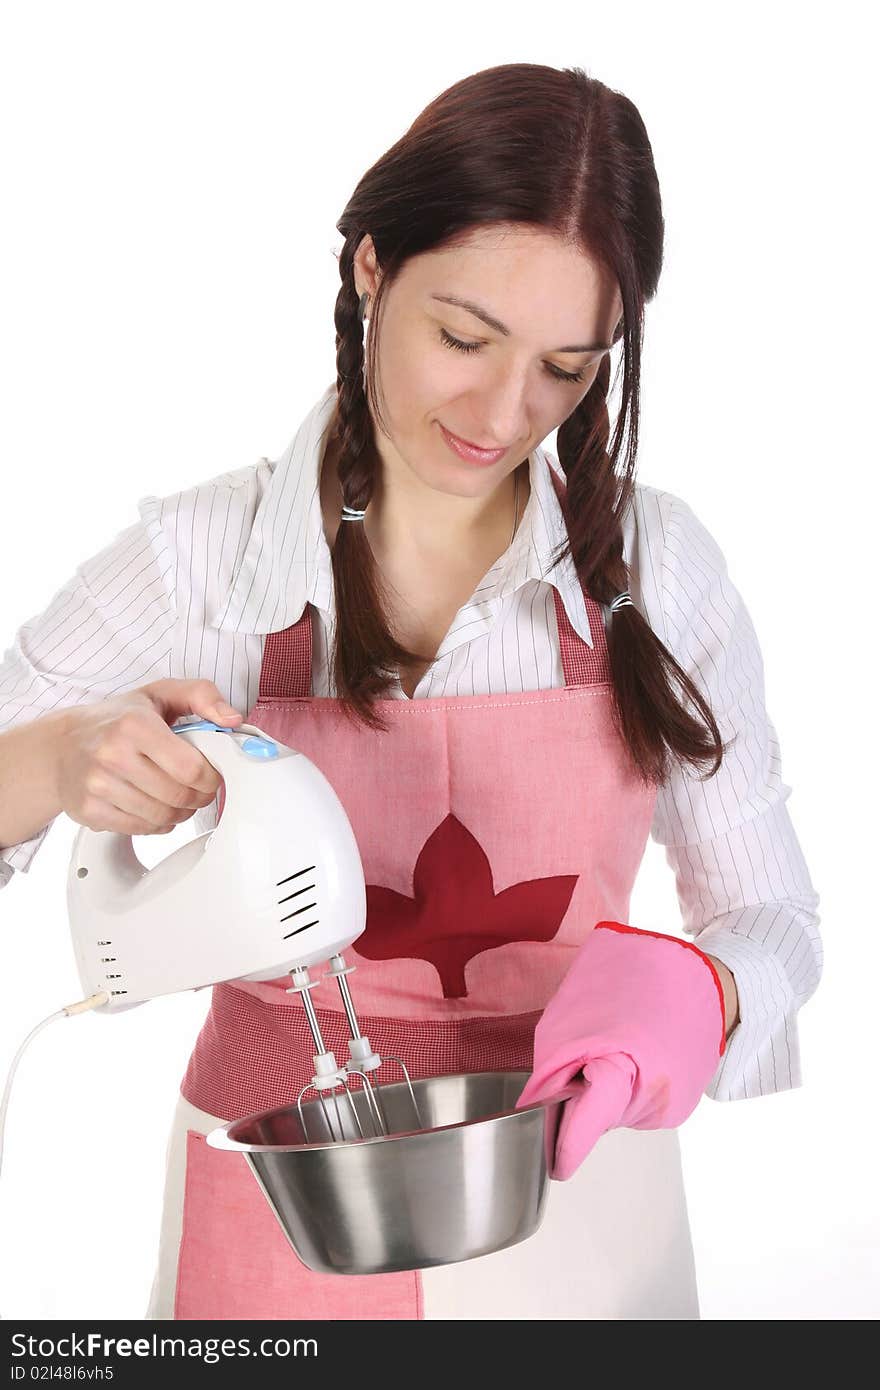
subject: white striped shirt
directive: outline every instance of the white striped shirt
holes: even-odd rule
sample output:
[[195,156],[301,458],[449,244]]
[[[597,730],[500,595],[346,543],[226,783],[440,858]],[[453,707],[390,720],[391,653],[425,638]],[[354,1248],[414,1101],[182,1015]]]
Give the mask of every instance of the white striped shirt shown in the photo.
[[[724,740],[737,736],[715,777],[700,783],[698,770],[677,765],[657,796],[650,836],[663,847],[675,877],[684,930],[704,950],[724,962],[735,976],[741,1016],[705,1094],[721,1101],[788,1090],[802,1084],[796,1014],[817,987],[823,964],[816,895],[785,804],[792,789],[782,781],[779,742],[764,705],[763,663],[752,622],[714,539],[683,500],[640,482],[624,519],[624,551],[633,602],[710,702]],[[313,626],[313,695],[333,696],[329,658],[335,615],[330,551],[323,531],[317,468],[336,392],[332,383],[313,406],[281,456],[222,474],[164,497],[148,496],[138,501],[139,520],[81,566],[43,612],[21,625],[0,666],[0,731],[65,706],[96,701],[163,677],[210,678],[243,715],[256,702],[265,635],[296,623],[309,602],[321,618]],[[575,631],[593,645],[579,580],[569,556],[550,574],[553,554],[567,533],[546,464],[560,468],[550,452],[538,447],[529,458],[531,493],[514,538],[454,619],[413,698],[558,688],[564,684],[551,584],[557,588]],[[49,824],[27,841],[0,850],[0,887],[18,870],[26,872],[50,828]],[[191,817],[199,834],[216,824],[217,800]],[[398,682],[389,695],[408,699]]]

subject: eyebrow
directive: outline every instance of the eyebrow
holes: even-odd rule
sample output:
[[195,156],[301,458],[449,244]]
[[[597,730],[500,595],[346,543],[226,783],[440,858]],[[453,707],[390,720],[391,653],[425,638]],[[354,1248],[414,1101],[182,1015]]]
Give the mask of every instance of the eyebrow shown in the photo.
[[[446,295],[433,293],[431,297],[436,300],[459,307],[479,318],[491,328],[505,336],[509,336],[512,331],[487,310],[473,302],[453,295]],[[608,350],[614,345],[610,343],[599,342],[599,343],[563,346],[552,350],[561,353],[575,353]]]

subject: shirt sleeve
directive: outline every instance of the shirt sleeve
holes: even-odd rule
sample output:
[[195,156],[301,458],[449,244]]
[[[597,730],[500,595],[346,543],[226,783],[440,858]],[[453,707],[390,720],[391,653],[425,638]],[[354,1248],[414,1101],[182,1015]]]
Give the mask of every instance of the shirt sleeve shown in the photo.
[[651,490],[642,500],[643,511],[653,511],[655,540],[645,546],[648,572],[642,574],[643,598],[658,609],[667,646],[709,702],[724,741],[734,739],[716,776],[700,782],[707,769],[673,762],[672,775],[658,793],[650,836],[662,846],[674,871],[684,930],[703,951],[720,959],[734,974],[741,1015],[705,1094],[718,1101],[749,1098],[799,1087],[802,1083],[797,1014],[819,984],[823,960],[816,895],[786,803],[792,790],[782,779],[779,738],[765,707],[763,661],[754,626],[714,538],[688,505],[676,496]]
[[[73,577],[55,593],[45,610],[21,624],[0,664],[0,732],[66,707],[93,702],[171,674],[169,662],[175,621],[174,564],[161,521],[161,500],[150,498],[139,503],[140,520],[119,533],[112,543],[78,566]],[[51,826],[51,821],[28,840],[0,849],[0,888],[6,886],[16,870],[27,873]]]

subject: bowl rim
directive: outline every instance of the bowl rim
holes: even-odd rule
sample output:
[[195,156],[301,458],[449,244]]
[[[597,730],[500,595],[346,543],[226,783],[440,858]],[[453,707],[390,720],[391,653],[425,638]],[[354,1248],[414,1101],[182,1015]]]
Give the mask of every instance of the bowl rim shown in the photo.
[[[552,1095],[532,1102],[520,1108],[499,1111],[471,1119],[465,1119],[424,1129],[401,1131],[391,1135],[367,1136],[335,1141],[320,1141],[296,1144],[268,1144],[248,1143],[232,1138],[229,1132],[231,1128],[242,1123],[296,1109],[297,1102],[254,1112],[220,1124],[204,1136],[207,1144],[216,1149],[243,1154],[274,1154],[307,1152],[359,1150],[366,1146],[378,1144],[386,1145],[416,1137],[424,1138],[453,1130],[468,1128],[478,1124],[495,1124],[567,1101],[580,1093],[580,1088],[570,1080]],[[418,1078],[412,1085],[417,1086],[419,1080],[436,1080],[476,1075],[505,1073],[479,1073],[468,1072],[443,1074],[436,1078]],[[405,1081],[393,1085],[405,1086]]]

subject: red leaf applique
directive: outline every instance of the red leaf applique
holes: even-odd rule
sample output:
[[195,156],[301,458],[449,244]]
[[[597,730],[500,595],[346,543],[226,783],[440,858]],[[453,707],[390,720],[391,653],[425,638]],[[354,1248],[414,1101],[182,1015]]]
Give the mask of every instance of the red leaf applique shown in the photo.
[[430,962],[438,972],[446,999],[466,997],[465,965],[478,954],[513,941],[549,941],[558,933],[579,875],[562,875],[519,882],[495,894],[490,863],[479,842],[452,813],[428,837],[418,856],[414,870],[412,898],[385,887],[367,884],[367,927],[355,945],[358,953],[371,960],[418,959]]

